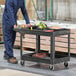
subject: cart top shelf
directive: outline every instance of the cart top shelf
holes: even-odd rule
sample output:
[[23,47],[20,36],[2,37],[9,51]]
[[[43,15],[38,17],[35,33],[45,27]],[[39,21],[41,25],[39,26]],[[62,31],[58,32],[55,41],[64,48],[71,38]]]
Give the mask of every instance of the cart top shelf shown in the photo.
[[65,35],[70,34],[70,30],[68,29],[63,29],[65,28],[59,29],[53,29],[47,28],[43,30],[41,29],[34,29],[30,30],[29,28],[14,28],[15,31],[20,33],[21,34],[32,34],[37,35],[50,36],[54,36]]

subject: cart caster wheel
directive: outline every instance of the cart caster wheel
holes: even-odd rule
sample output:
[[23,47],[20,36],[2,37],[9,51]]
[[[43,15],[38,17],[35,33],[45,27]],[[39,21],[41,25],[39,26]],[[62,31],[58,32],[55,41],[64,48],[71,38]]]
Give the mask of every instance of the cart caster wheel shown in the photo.
[[54,65],[50,65],[49,69],[50,67],[50,70],[54,71]]
[[68,68],[68,62],[65,62],[64,64],[65,68]]
[[23,60],[19,63],[23,66],[24,66],[25,62]]

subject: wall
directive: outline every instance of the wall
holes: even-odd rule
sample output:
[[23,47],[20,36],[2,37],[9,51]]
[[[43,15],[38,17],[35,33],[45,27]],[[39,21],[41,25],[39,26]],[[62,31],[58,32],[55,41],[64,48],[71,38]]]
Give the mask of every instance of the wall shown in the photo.
[[[26,0],[26,6],[28,13],[30,19],[36,19],[36,13],[33,5],[32,0]],[[35,6],[36,4],[36,0],[34,0]]]
[[[36,14],[32,1],[33,0],[29,1],[31,0],[26,0],[26,8],[28,13],[29,19],[30,17],[30,20],[38,18],[36,16]],[[19,10],[18,15],[18,19],[21,20],[23,19],[23,16],[20,9]],[[36,4],[36,0],[34,0],[35,5]]]
[[[53,7],[53,15],[54,19],[61,20],[67,20],[76,21],[76,7],[75,9],[76,5],[76,0],[53,0],[53,4],[54,2]],[[30,19],[32,19],[33,15],[35,20],[36,18],[36,13],[32,3],[32,0],[26,0],[27,3],[26,4],[28,12]],[[0,4],[4,4],[5,2],[5,0],[0,0]],[[19,13],[20,17],[19,15],[19,19],[23,19],[21,13]],[[42,6],[43,10],[44,8],[43,9],[44,4],[43,6],[41,5],[38,7]],[[34,1],[36,5],[36,0],[34,0]],[[40,0],[43,1],[44,3],[44,0]],[[40,7],[40,9],[41,9],[41,8]]]
[[53,0],[54,2],[54,6],[53,11],[54,15],[53,13],[54,19],[67,20],[72,20],[72,21],[76,20],[76,7],[75,9],[76,5],[76,0]]

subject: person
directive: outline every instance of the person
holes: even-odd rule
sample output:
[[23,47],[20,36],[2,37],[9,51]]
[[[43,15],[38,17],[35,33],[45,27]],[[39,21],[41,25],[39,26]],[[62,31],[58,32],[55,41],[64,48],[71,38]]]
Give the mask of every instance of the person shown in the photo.
[[2,25],[3,29],[3,35],[5,48],[4,55],[4,59],[5,59],[10,63],[11,63],[15,64],[19,62],[17,60],[15,56],[14,58],[13,49],[13,48],[16,36],[16,32],[13,30],[15,25],[16,27],[17,25],[17,14],[19,7],[21,10],[23,15],[26,22],[27,27],[29,24],[30,26],[30,21],[28,16],[27,11],[25,7],[25,1],[23,0],[6,0],[5,5],[5,7],[3,15],[2,23],[3,27]]

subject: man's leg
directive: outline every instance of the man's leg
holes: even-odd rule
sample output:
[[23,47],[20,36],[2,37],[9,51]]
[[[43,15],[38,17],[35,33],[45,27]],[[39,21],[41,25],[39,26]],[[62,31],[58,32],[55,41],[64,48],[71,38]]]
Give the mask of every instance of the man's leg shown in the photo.
[[[13,46],[12,45],[13,44],[12,34],[14,34],[12,33],[13,29],[10,29],[10,27],[7,28],[5,28],[7,26],[3,25],[3,38],[4,38],[4,45],[5,45],[5,54],[8,55],[9,57],[13,57]],[[9,28],[9,29],[8,29]]]
[[[16,32],[13,31],[13,28],[8,27],[6,30],[6,28],[3,28],[3,34],[5,47],[5,51],[4,54],[8,56],[8,61],[11,63],[17,63],[17,61],[15,57],[13,55],[13,47],[16,35]],[[3,26],[5,27],[5,25]]]

